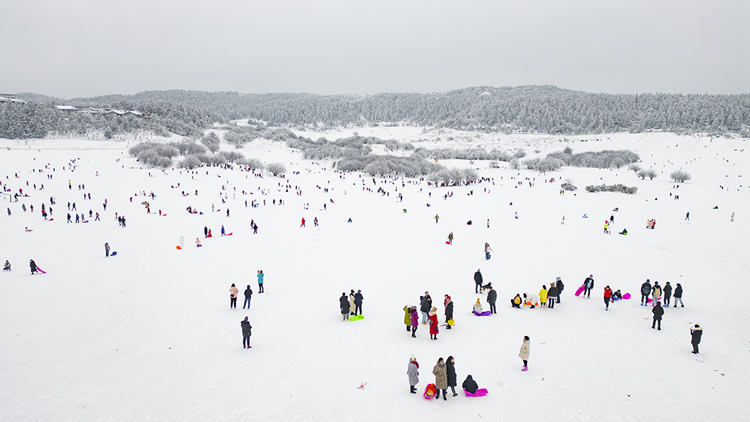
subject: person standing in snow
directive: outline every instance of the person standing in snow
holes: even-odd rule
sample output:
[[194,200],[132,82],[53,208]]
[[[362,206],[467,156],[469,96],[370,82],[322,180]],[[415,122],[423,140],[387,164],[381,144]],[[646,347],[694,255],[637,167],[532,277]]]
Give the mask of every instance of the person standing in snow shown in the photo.
[[243,338],[243,348],[247,348],[247,349],[251,348],[250,341],[251,331],[252,327],[249,322],[247,315],[242,322],[241,320],[241,326]]
[[406,327],[406,331],[409,332],[411,329],[411,306],[407,305],[403,307],[403,311],[405,312],[404,318],[404,322]]
[[457,386],[457,377],[455,369],[455,362],[453,356],[449,356],[446,362],[446,370],[447,386],[451,388],[454,397],[458,396],[454,388]]
[[485,243],[484,249],[485,257],[487,260],[490,259],[490,255],[493,250],[492,249],[488,243]]
[[480,290],[483,284],[483,277],[479,268],[475,273],[474,275],[475,287],[475,293],[479,293]]
[[225,229],[223,225],[221,225],[221,229],[220,232],[221,236],[226,236]]
[[301,226],[299,227],[306,227],[305,223],[306,223],[304,218],[302,218],[301,221]]
[[691,343],[693,347],[692,354],[699,354],[699,349],[698,345],[700,344],[702,335],[702,328],[696,323],[694,327],[690,330],[691,336]]
[[547,300],[548,302],[547,307],[551,309],[553,309],[556,301],[556,297],[558,293],[557,287],[555,282],[551,282],[550,288],[547,293]]
[[447,325],[446,329],[451,329],[451,325],[450,325],[449,321],[453,319],[453,315],[454,305],[452,301],[450,296],[446,294],[444,299],[445,315],[446,320],[445,321]]
[[419,382],[419,365],[413,353],[410,357],[408,366],[407,373],[409,379],[410,389],[410,393],[416,394],[416,386]]
[[558,291],[557,290],[556,303],[559,304],[560,302],[560,297],[562,292],[564,288],[564,285],[560,277],[558,276],[556,279],[556,284]]
[[342,292],[342,295],[339,300],[340,302],[340,308],[342,316],[344,321],[348,320],[350,309],[350,304],[345,292]]
[[652,310],[653,316],[654,314],[653,318],[652,329],[654,329],[658,321],[658,330],[661,330],[661,323],[662,317],[664,313],[664,309],[662,308],[661,303],[660,301],[657,301],[656,304]]
[[34,275],[38,270],[37,266],[34,260],[32,259],[30,259],[30,265],[31,275]]
[[667,281],[663,289],[663,299],[665,307],[669,307],[672,294],[672,287],[668,281]]
[[449,245],[453,245],[452,244],[454,237],[453,233],[451,231],[448,236],[448,241]]
[[355,315],[355,311],[354,313],[355,307],[355,293],[353,289],[351,290],[348,298],[350,307],[350,314],[351,316]]
[[654,284],[652,291],[652,306],[655,306],[656,302],[661,298],[662,292],[661,287],[658,282],[659,281],[655,281]]
[[264,285],[263,287],[264,281],[264,275],[263,270],[258,270],[257,276],[257,280],[259,288],[258,292],[259,294],[264,293]]
[[437,213],[435,216],[436,225],[437,224],[439,220],[439,216]]
[[652,289],[649,278],[642,284],[641,289],[641,293],[642,297],[641,300],[641,304],[642,306],[646,306],[648,302],[648,297],[651,292]]
[[415,334],[418,328],[419,322],[419,317],[416,306],[412,306],[410,309],[410,321],[412,333],[412,338],[416,338]]
[[594,282],[593,275],[592,273],[590,276],[586,278],[584,282],[584,286],[585,290],[584,291],[583,296],[590,298],[590,293],[594,286]]
[[522,371],[528,371],[528,363],[530,352],[530,340],[529,336],[525,336],[519,353],[519,357],[523,360],[524,367],[523,365]]
[[105,257],[108,257],[110,254],[110,247],[107,242],[106,244],[105,242]]
[[539,293],[541,307],[546,307],[547,298],[548,294],[548,290],[544,284],[542,288]]
[[428,292],[425,290],[425,295],[420,297],[420,309],[422,316],[422,324],[425,325],[427,324],[428,314],[432,307],[432,300]]
[[442,357],[440,357],[437,362],[437,363],[433,369],[433,373],[436,379],[435,384],[437,390],[435,398],[438,399],[442,390],[444,399],[447,400],[447,370],[446,366]]
[[605,311],[608,311],[608,307],[612,296],[612,291],[609,285],[607,285],[604,289],[604,295]]
[[438,320],[436,313],[437,313],[437,308],[433,307],[429,313],[430,333],[432,341],[433,340],[437,340],[437,334],[439,333]]
[[229,290],[230,294],[230,308],[236,308],[237,296],[239,292],[234,283],[233,283],[230,288]]
[[681,307],[684,307],[684,302],[683,304],[682,299],[683,289],[680,283],[677,283],[674,291],[674,295],[675,303],[674,307],[677,307],[678,302],[680,303]]
[[208,230],[207,226],[204,226],[204,238],[208,238]]
[[243,308],[244,310],[246,305],[248,309],[250,309],[251,297],[253,293],[249,284],[247,287],[245,291],[244,292],[244,296],[245,298],[243,304]]
[[362,313],[363,295],[361,294],[361,290],[358,290],[354,297],[355,311],[355,315],[361,315]]
[[490,311],[493,315],[497,313],[496,308],[497,292],[492,288],[494,287],[490,286],[489,291],[487,295],[487,302],[489,303],[490,307]]

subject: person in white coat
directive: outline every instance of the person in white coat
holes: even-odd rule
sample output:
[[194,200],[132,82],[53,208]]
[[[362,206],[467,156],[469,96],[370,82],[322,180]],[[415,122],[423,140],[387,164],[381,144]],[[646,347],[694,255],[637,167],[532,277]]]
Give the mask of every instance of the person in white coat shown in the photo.
[[523,361],[524,367],[523,365],[522,371],[528,371],[528,362],[530,351],[530,340],[529,336],[525,336],[520,350],[519,355]]

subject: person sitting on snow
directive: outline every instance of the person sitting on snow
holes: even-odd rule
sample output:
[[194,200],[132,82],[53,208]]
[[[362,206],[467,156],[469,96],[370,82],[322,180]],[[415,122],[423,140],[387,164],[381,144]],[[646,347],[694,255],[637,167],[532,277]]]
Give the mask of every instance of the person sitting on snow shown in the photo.
[[621,235],[627,235],[627,233],[628,233],[626,228],[624,228],[622,232],[618,233]]
[[480,314],[483,312],[481,303],[479,298],[478,298],[476,303],[473,306],[473,312]]
[[462,384],[462,388],[472,394],[475,394],[478,389],[478,385],[477,384],[473,379],[471,375],[468,375],[466,379]]
[[522,299],[519,293],[513,299],[511,299],[511,304],[513,308],[519,308],[520,310],[520,306],[522,302]]

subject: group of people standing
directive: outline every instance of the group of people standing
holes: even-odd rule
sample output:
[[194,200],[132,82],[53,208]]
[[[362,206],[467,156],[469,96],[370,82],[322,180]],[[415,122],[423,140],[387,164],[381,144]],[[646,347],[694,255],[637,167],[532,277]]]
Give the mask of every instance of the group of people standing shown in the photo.
[[339,300],[340,302],[340,308],[343,319],[345,321],[349,320],[351,316],[362,315],[362,311],[363,297],[361,290],[359,290],[355,293],[352,289],[348,298],[346,293],[342,291],[342,295]]
[[[445,361],[441,356],[434,367],[432,372],[435,377],[434,392],[430,390],[426,391],[426,395],[439,399],[441,392],[445,401],[449,395],[447,391],[450,387],[453,397],[459,396],[456,391],[457,383],[457,376],[455,366],[455,360],[453,356],[449,356]],[[413,353],[410,357],[407,372],[410,388],[410,393],[417,394],[416,386],[419,382],[419,364]],[[473,394],[477,391],[478,386],[471,375],[468,375],[462,386],[465,391]]]

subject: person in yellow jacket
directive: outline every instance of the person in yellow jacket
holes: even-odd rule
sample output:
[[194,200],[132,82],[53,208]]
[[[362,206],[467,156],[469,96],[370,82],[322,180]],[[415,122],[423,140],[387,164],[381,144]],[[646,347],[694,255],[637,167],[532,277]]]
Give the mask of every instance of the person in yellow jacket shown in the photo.
[[542,288],[539,293],[541,307],[546,307],[547,298],[548,294],[548,291],[545,284],[544,286],[543,284]]

